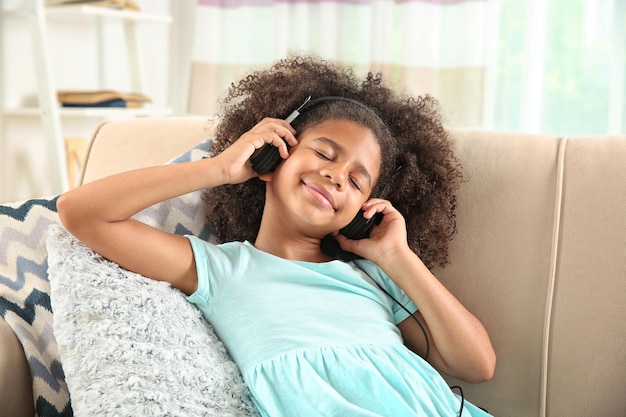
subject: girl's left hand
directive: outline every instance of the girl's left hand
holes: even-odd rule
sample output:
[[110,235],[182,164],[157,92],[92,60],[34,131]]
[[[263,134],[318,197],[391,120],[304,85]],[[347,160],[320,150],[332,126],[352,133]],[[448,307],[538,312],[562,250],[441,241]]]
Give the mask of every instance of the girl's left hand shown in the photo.
[[397,250],[408,248],[405,218],[392,205],[389,201],[377,198],[373,198],[364,203],[363,208],[365,217],[369,219],[378,212],[382,213],[383,217],[381,223],[373,227],[368,238],[357,240],[351,240],[338,233],[335,236],[342,249],[354,253],[380,265],[379,260],[385,259],[387,255],[397,253]]

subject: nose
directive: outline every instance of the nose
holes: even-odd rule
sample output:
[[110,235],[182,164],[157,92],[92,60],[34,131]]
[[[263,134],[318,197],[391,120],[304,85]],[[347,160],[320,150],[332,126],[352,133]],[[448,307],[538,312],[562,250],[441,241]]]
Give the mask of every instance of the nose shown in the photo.
[[345,187],[346,183],[347,176],[347,172],[346,167],[341,164],[329,164],[322,170],[321,174],[330,180],[334,186],[341,190]]

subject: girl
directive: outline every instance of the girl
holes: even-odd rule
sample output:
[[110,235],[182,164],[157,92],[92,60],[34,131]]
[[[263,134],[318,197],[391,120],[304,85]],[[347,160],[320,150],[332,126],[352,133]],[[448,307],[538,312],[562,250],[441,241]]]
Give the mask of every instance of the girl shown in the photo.
[[[495,355],[484,327],[429,271],[430,266],[446,263],[448,243],[456,229],[454,213],[460,170],[434,100],[402,98],[383,85],[380,75],[369,74],[362,82],[341,65],[307,57],[293,57],[249,76],[231,87],[217,134],[214,157],[195,162],[142,169],[106,178],[69,191],[58,199],[59,216],[66,228],[98,253],[128,269],[157,280],[166,280],[186,294],[211,323],[238,365],[254,401],[264,416],[482,416],[487,414],[452,392],[437,371],[471,382],[489,380],[494,373]],[[215,245],[198,239],[165,233],[131,219],[135,213],[157,202],[200,189],[206,189],[207,217],[218,238],[229,243]],[[369,219],[383,216],[364,239],[348,238],[339,232],[357,215]],[[276,169],[260,169],[256,157],[272,144],[281,155]],[[315,105],[305,105],[294,111],[310,95]]]

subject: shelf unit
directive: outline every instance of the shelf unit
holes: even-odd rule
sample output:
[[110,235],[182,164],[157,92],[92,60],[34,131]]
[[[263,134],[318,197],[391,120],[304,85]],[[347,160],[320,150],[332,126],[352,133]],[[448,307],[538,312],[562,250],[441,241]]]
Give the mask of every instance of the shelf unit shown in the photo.
[[[169,108],[165,107],[120,108],[113,107],[109,108],[104,107],[100,108],[96,107],[70,108],[59,107],[58,112],[60,117],[83,117],[106,118],[133,117],[160,116],[170,115],[173,111]],[[4,110],[5,116],[36,116],[41,115],[42,111],[40,107],[20,107],[16,108],[9,108]]]
[[74,16],[87,15],[139,21],[145,22],[164,23],[171,23],[171,16],[167,15],[157,14],[120,9],[91,6],[87,4],[75,4],[73,5],[51,6],[46,6],[46,14],[50,16],[60,15],[65,16],[76,15]]
[[127,118],[149,116],[164,116],[172,113],[172,109],[153,106],[137,108],[64,108],[59,105],[52,68],[52,62],[48,37],[48,19],[68,18],[72,19],[90,17],[96,19],[98,48],[101,64],[104,59],[102,50],[104,39],[102,27],[104,21],[114,19],[123,25],[131,87],[133,92],[145,92],[143,68],[137,33],[139,23],[160,23],[169,24],[172,20],[170,15],[149,13],[93,6],[83,4],[55,6],[47,6],[45,0],[31,0],[24,3],[24,13],[28,21],[36,69],[38,107],[3,108],[3,116],[25,117],[40,116],[48,150],[49,164],[53,189],[59,193],[69,190],[65,144],[61,123],[61,118]]

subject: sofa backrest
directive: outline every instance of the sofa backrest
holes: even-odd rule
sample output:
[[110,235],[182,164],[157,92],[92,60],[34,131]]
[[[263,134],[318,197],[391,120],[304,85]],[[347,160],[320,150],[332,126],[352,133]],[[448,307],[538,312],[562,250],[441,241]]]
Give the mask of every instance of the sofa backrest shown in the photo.
[[128,170],[162,164],[167,162],[204,140],[214,135],[215,121],[207,118],[190,116],[189,117],[153,118],[142,118],[103,122],[96,129],[91,139],[80,183],[84,184],[103,177]]
[[561,213],[554,290],[549,326],[549,344],[547,373],[548,411],[552,416],[565,415],[576,409],[576,415],[626,416],[626,397],[623,392],[626,385],[626,137],[585,137],[568,139],[565,149]]
[[[450,262],[445,268],[435,268],[435,274],[485,325],[492,339],[498,358],[495,377],[487,383],[474,385],[462,384],[466,398],[497,416],[533,417],[542,416],[626,416],[623,390],[626,385],[626,302],[626,137],[559,138],[550,136],[467,130],[452,130],[466,177],[459,190],[458,213],[458,233],[451,245]],[[201,117],[158,119],[139,119],[104,123],[94,134],[82,183],[125,170],[162,163],[213,135],[213,123]]]
[[626,373],[625,326],[626,301],[626,137],[557,138],[548,136],[476,131],[454,131],[458,155],[464,166],[465,181],[459,192],[458,215],[458,235],[452,243],[449,266],[433,271],[457,297],[484,322],[499,357],[494,378],[486,383],[464,388],[468,398],[499,416],[617,416],[626,413],[623,391]]
[[458,234],[452,242],[449,265],[435,271],[435,275],[482,321],[491,337],[497,356],[496,372],[491,382],[473,386],[463,385],[466,397],[497,415],[523,417],[538,416],[540,398],[542,347],[546,298],[550,266],[555,205],[556,163],[559,142],[554,137],[471,131],[454,131],[457,142],[457,154],[463,165],[464,179],[459,194],[457,217]]

